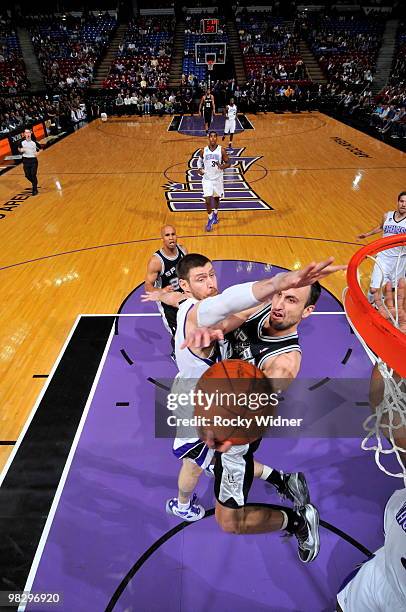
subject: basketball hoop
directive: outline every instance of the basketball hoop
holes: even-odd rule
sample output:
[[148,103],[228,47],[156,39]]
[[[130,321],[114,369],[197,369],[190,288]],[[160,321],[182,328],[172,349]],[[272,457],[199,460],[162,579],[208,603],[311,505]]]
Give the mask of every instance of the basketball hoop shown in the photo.
[[214,63],[214,61],[208,60],[207,63],[207,67],[209,72],[213,71]]
[[[367,434],[361,444],[363,450],[374,451],[376,464],[387,475],[404,479],[406,485],[406,469],[400,456],[406,453],[406,449],[398,445],[395,439],[398,429],[402,434],[406,429],[406,335],[398,329],[397,279],[405,276],[406,262],[406,235],[402,234],[380,239],[360,249],[350,260],[347,271],[347,279],[348,285],[343,294],[344,309],[350,324],[365,350],[372,363],[377,365],[383,381],[384,389],[382,402],[375,408],[375,412],[366,419],[363,426]],[[394,265],[392,271],[394,279],[394,296],[395,316],[393,317],[387,308],[387,319],[370,304],[360,285],[360,266],[366,259],[371,259],[380,270],[382,275],[380,292],[382,292],[384,273],[379,261],[374,256],[388,249],[393,249],[398,247],[399,251],[393,255]],[[394,455],[401,467],[401,472],[395,473],[382,466],[381,456]],[[390,441],[391,449],[384,448],[383,436]]]
[[[402,247],[406,258],[406,236],[398,235],[380,239],[362,248],[353,256],[348,265],[347,274],[348,289],[345,294],[344,301],[344,307],[347,315],[352,325],[370,349],[401,376],[406,378],[406,336],[396,328],[397,322],[391,322],[387,320],[370,304],[359,283],[359,266],[367,257],[377,262],[372,256],[389,248]],[[397,263],[400,273],[400,254]]]

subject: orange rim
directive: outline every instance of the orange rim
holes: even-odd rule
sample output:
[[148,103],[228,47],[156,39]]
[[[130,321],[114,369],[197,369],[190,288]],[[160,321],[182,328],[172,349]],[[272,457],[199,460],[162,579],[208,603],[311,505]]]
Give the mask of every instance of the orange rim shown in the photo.
[[357,271],[362,261],[369,255],[374,255],[387,248],[392,248],[398,246],[406,246],[406,235],[396,235],[380,239],[360,249],[350,260],[347,271],[347,279],[348,289],[344,301],[347,314],[360,335],[371,349],[375,353],[397,373],[406,378],[406,335],[397,329],[371,306],[358,283]]

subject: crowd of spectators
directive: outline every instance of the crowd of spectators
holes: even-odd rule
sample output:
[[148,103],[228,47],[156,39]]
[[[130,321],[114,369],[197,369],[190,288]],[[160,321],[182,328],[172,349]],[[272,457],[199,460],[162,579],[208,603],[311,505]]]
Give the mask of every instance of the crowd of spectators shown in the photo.
[[56,126],[56,130],[68,130],[72,129],[85,118],[85,104],[81,93],[74,90],[62,94],[53,96],[43,95],[32,96],[20,95],[7,97],[3,95],[0,99],[0,134],[3,135],[18,129],[22,129],[26,126],[45,119],[51,119],[52,123]]
[[395,54],[394,61],[392,67],[391,75],[389,83],[394,85],[403,86],[406,84],[406,21],[402,21],[399,25],[397,36]]
[[334,115],[343,120],[374,135],[390,142],[406,137],[406,86],[387,86],[377,95],[373,95],[371,89],[366,87],[361,93],[351,89],[341,88],[334,84],[329,84],[326,89],[326,95],[332,101],[329,105]]
[[249,79],[258,79],[272,81],[302,81],[308,79],[307,71],[299,50],[300,32],[295,30],[290,23],[283,22],[282,18],[269,16],[263,12],[249,12],[243,11],[236,17],[246,74]]
[[61,19],[54,16],[38,16],[26,18],[26,27],[30,30],[34,48],[48,88],[60,91],[88,87],[92,82],[96,65],[107,45],[117,24],[115,17],[106,13],[98,16],[91,15],[76,17],[69,15]]
[[17,34],[15,28],[10,19],[7,15],[0,15],[0,91],[11,94],[23,91],[27,89],[29,85],[27,78],[25,67]]
[[346,86],[350,84],[353,88],[360,91],[367,85],[372,83],[377,59],[382,40],[384,25],[382,18],[372,16],[358,15],[328,17],[324,15],[305,15],[296,24],[302,35],[306,38],[328,81],[338,83]]
[[111,67],[110,72],[102,87],[108,89],[118,89],[127,87],[131,89],[138,89],[142,91],[148,88],[152,88],[156,90],[162,90],[166,88],[169,75],[169,68],[172,49],[175,21],[172,16],[160,16],[158,17],[141,17],[131,21],[117,55]]

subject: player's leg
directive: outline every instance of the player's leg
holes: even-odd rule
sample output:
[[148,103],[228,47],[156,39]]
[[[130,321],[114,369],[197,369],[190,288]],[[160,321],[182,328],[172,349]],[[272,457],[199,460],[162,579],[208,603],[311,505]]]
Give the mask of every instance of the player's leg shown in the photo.
[[166,506],[166,512],[189,522],[193,522],[204,517],[205,513],[204,507],[197,503],[197,497],[193,492],[203,471],[209,468],[214,456],[214,451],[210,449],[200,439],[184,439],[176,438],[174,441],[173,451],[176,457],[182,459],[182,466],[179,473],[178,480],[178,496],[167,501]]
[[317,509],[309,503],[297,512],[291,509],[277,510],[260,506],[246,506],[247,498],[254,476],[254,463],[253,454],[259,446],[259,441],[253,443],[231,447],[226,453],[216,453],[216,459],[214,467],[215,479],[215,495],[217,500],[215,515],[219,526],[228,533],[243,534],[265,533],[280,530],[285,530],[297,538],[299,557],[303,562],[308,563],[315,559],[319,550],[319,534],[318,530],[319,520]]
[[225,124],[222,140],[223,142],[225,139],[226,135],[228,135],[230,130],[230,123],[228,119],[226,119]]
[[214,196],[213,199],[213,224],[218,224],[219,222],[218,215],[220,199],[219,197]]
[[231,123],[229,133],[229,147],[227,148],[232,148],[232,144],[235,131],[235,121],[234,119]]
[[397,259],[392,257],[387,256],[383,253],[379,253],[376,257],[376,262],[374,266],[370,282],[370,286],[368,294],[368,299],[370,303],[373,303],[374,299],[373,295],[375,291],[379,289],[381,285],[385,283],[391,279],[391,274],[393,265],[393,261]]
[[203,194],[205,201],[206,209],[208,217],[207,223],[205,227],[205,231],[211,231],[213,226],[214,221],[212,209],[213,185],[213,181],[207,179],[203,176],[202,180]]
[[211,112],[209,113],[205,113],[205,122],[206,134],[208,135],[210,127],[212,120],[212,114]]
[[213,181],[213,203],[214,201],[213,210],[213,224],[219,223],[218,214],[220,203],[220,198],[224,197],[224,182],[222,177]]
[[306,479],[302,472],[286,473],[277,470],[269,466],[260,463],[254,460],[254,477],[259,478],[274,486],[282,499],[287,499],[293,502],[294,506],[298,508],[310,503],[310,498],[309,491]]

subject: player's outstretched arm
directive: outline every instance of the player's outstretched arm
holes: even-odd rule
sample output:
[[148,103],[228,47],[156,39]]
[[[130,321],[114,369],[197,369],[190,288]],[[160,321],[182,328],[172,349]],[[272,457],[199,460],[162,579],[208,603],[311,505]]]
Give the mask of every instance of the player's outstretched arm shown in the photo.
[[358,236],[359,239],[364,239],[371,236],[375,235],[381,232],[383,228],[384,222],[385,224],[386,215],[384,215],[382,221],[380,225],[367,232],[363,233],[359,235]]
[[222,294],[202,300],[190,311],[189,320],[196,327],[214,327],[221,321],[232,315],[257,306],[262,302],[270,301],[275,294],[287,289],[308,286],[321,279],[337,271],[345,270],[347,266],[335,266],[331,265],[334,259],[330,258],[324,262],[312,263],[301,270],[277,274],[272,278],[260,281],[233,286],[225,290]]

